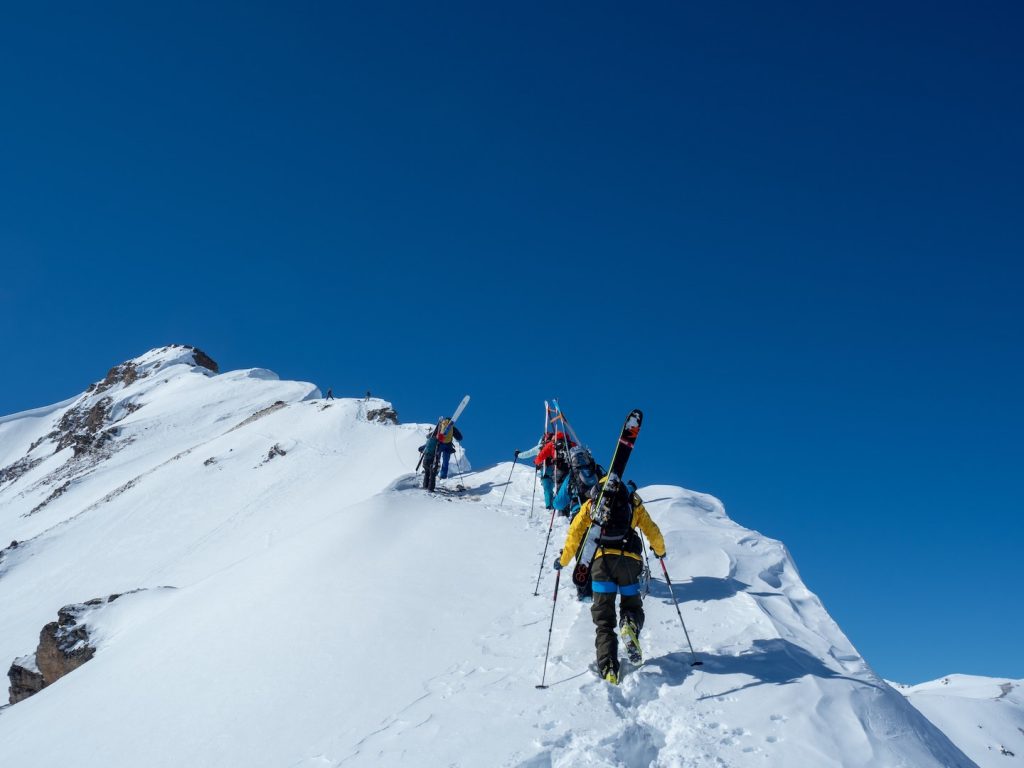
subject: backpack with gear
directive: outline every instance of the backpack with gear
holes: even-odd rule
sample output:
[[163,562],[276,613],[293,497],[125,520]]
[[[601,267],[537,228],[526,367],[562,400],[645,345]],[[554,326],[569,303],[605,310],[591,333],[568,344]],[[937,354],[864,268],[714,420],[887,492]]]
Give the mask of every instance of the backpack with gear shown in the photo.
[[607,479],[599,504],[595,499],[590,508],[590,515],[594,525],[601,529],[597,541],[599,547],[609,547],[639,553],[641,545],[639,536],[633,526],[633,510],[632,495],[629,490],[618,478],[612,476]]

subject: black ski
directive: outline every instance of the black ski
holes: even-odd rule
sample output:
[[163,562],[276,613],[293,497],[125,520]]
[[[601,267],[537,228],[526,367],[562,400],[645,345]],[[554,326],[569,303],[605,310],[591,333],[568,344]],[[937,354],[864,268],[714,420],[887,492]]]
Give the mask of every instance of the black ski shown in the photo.
[[609,469],[609,478],[613,475],[621,481],[624,472],[642,424],[643,414],[639,409],[633,409],[625,420]]
[[[643,418],[642,410],[634,409],[626,417],[609,468],[606,481],[602,486],[597,499],[592,501],[591,518],[598,519],[601,515],[605,505],[612,500],[605,500],[605,489],[622,484],[622,477],[641,427]],[[600,526],[591,525],[584,537],[583,549],[573,573],[573,582],[578,586],[583,587],[588,583],[590,567],[597,549],[597,541],[600,536]]]

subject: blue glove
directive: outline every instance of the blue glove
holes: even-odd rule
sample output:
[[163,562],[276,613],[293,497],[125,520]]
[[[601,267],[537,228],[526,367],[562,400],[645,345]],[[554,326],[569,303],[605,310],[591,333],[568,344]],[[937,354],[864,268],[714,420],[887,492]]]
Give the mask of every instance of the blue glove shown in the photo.
[[562,569],[562,565],[560,561],[560,557],[556,557],[556,558],[553,565],[554,570],[558,571]]

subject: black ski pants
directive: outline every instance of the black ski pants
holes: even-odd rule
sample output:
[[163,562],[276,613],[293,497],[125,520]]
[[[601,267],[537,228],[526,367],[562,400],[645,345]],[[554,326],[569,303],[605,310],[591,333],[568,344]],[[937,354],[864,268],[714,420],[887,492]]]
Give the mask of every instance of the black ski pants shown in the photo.
[[[639,581],[642,570],[642,562],[624,555],[609,554],[595,558],[591,571],[593,594],[592,617],[596,631],[595,643],[597,663],[600,670],[608,661],[618,670],[618,643],[617,628],[623,620],[630,619],[635,623],[638,632],[643,627],[644,617],[642,598],[639,592]],[[621,621],[617,623],[615,600],[617,594],[621,594]]]

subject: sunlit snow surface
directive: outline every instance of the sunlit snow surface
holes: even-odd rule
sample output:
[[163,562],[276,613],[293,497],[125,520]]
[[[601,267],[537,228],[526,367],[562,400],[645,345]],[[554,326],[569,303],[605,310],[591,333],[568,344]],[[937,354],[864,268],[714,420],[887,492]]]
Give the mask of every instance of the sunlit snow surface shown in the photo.
[[[118,451],[75,477],[65,492],[26,518],[53,490],[46,477],[62,473],[68,455],[51,456],[22,477],[0,487],[0,542],[23,541],[0,561],[0,662],[33,652],[41,629],[66,604],[141,588],[89,616],[100,649],[92,661],[25,702],[0,710],[0,764],[7,766],[311,766],[968,766],[974,764],[902,696],[874,674],[802,582],[783,545],[732,523],[717,500],[673,486],[650,486],[639,491],[666,536],[669,570],[701,667],[694,669],[680,622],[657,563],[642,639],[648,661],[613,688],[591,674],[594,633],[587,606],[577,602],[566,577],[555,609],[546,690],[539,690],[555,579],[550,565],[565,536],[565,523],[557,520],[546,562],[540,562],[550,518],[535,497],[532,470],[507,464],[474,472],[461,452],[451,466],[468,489],[461,495],[427,495],[412,473],[426,426],[368,422],[365,414],[386,404],[376,400],[321,400],[314,385],[282,381],[262,369],[213,375],[185,363],[162,359],[159,371],[111,394],[142,406],[120,413]],[[0,419],[0,461],[16,462],[75,402]],[[470,449],[485,427],[466,414],[465,443]],[[540,568],[540,597],[532,594]],[[643,461],[642,439],[633,460]]]
[[938,680],[913,686],[898,686],[898,690],[917,708],[948,735],[956,744],[982,768],[1005,768],[1019,762],[1024,766],[1024,680],[998,679],[957,674]]

